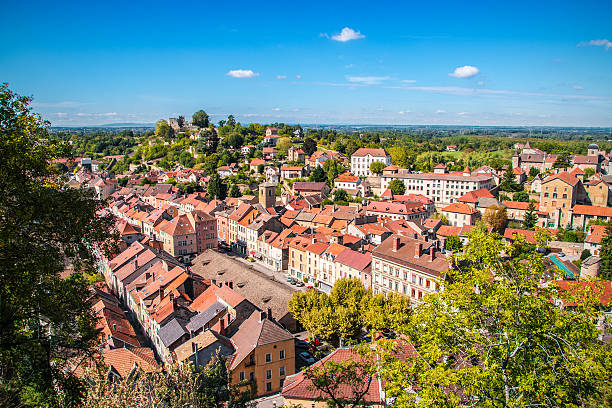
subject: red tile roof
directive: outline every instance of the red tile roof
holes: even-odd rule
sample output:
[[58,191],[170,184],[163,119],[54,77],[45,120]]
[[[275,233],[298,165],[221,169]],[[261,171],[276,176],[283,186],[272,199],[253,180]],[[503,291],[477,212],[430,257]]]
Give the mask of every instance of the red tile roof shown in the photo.
[[574,215],[585,215],[603,217],[612,217],[612,208],[608,207],[593,206],[585,205],[575,205],[572,210]]
[[564,171],[557,174],[554,174],[546,178],[542,183],[547,183],[556,179],[560,179],[574,187],[579,181],[576,177],[569,173]]
[[346,249],[336,256],[336,261],[354,269],[361,271],[363,271],[367,269],[371,263],[371,254],[363,254],[350,249]]
[[[308,400],[317,400],[329,398],[329,395],[321,391],[314,387],[311,380],[306,375],[304,371],[286,378],[282,392],[282,396],[287,399]],[[314,364],[313,367],[319,367],[325,364],[329,361],[339,363],[350,361],[361,363],[365,359],[353,349],[339,348],[329,355]],[[378,377],[374,377],[371,382],[367,384],[368,388],[363,398],[369,405],[383,405],[384,402]],[[335,391],[335,397],[347,399],[355,398],[354,389],[349,385],[342,384]]]
[[607,227],[603,225],[592,225],[590,228],[589,233],[585,239],[585,242],[593,244],[601,244],[601,240],[607,235]]
[[443,208],[442,211],[471,215],[477,213],[477,210],[474,209],[468,206],[467,204],[455,202]]
[[368,154],[375,157],[384,157],[388,156],[388,154],[385,149],[379,148],[360,148],[352,154],[352,157],[362,157],[368,155]]
[[478,198],[480,197],[493,198],[495,197],[490,193],[490,191],[485,188],[482,188],[477,190],[468,192],[464,194],[464,195],[457,199],[457,201],[461,202],[478,203]]

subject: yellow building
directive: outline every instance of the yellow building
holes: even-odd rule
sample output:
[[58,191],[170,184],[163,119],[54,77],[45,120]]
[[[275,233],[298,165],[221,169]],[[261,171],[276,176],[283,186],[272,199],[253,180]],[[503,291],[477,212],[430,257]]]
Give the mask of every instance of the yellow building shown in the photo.
[[560,226],[564,227],[571,224],[571,209],[579,200],[579,190],[582,184],[578,178],[567,172],[560,172],[560,173],[552,175],[542,181],[542,189],[540,195],[540,203],[539,210],[548,213],[547,227],[551,227],[556,228]]
[[246,387],[250,387],[253,398],[278,392],[282,389],[286,377],[295,373],[295,341],[292,335],[277,324],[265,317],[265,313],[256,311],[240,326],[238,330],[231,338],[236,350],[229,366],[232,383]]

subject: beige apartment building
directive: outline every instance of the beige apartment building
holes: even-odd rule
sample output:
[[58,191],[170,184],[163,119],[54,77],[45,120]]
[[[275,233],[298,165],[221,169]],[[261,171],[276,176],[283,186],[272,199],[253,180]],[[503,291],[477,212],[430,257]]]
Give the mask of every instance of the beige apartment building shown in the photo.
[[410,297],[412,302],[419,302],[425,294],[439,291],[439,281],[444,280],[449,266],[443,254],[439,253],[433,243],[419,239],[393,234],[372,251],[372,285],[374,293],[385,293],[392,292],[401,293]]

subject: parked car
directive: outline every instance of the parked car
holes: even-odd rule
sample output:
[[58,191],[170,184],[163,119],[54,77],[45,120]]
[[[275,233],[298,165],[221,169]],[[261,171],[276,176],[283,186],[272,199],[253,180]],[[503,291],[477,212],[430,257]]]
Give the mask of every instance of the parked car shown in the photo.
[[287,282],[291,283],[293,280],[294,279],[290,276],[288,276],[286,280]]
[[310,343],[304,340],[296,339],[295,345],[299,348],[309,349],[313,346]]
[[291,285],[296,285],[297,283],[297,281],[296,280],[292,278],[289,282],[290,282]]
[[315,363],[315,360],[313,356],[307,352],[301,352],[299,355],[300,358],[306,363],[310,365]]
[[296,286],[301,287],[303,287],[305,285],[304,282],[300,281],[299,280],[296,284]]

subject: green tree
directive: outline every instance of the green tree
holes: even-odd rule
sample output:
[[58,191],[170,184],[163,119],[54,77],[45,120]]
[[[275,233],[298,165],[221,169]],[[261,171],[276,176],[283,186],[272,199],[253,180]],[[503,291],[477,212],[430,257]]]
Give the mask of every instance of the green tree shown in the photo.
[[531,178],[535,178],[536,176],[540,174],[540,170],[536,167],[531,167],[529,171],[529,175]]
[[507,211],[505,207],[492,205],[486,209],[483,216],[483,220],[489,227],[498,232],[503,230],[507,223]]
[[462,249],[463,248],[463,244],[461,240],[458,236],[454,235],[451,235],[446,238],[445,243],[445,249],[451,251],[457,251]]
[[236,127],[236,121],[233,115],[230,114],[227,119],[226,125],[232,129]]
[[529,196],[528,192],[524,191],[518,191],[513,194],[513,201],[526,202],[530,201],[529,200]]
[[594,169],[589,167],[584,170],[585,172],[585,178],[588,179],[594,175],[595,174],[595,170]]
[[237,184],[233,184],[230,190],[229,196],[235,198],[243,196]]
[[370,164],[370,169],[371,173],[379,175],[382,174],[384,168],[386,167],[384,163],[379,161],[375,161]]
[[538,218],[537,214],[535,212],[535,206],[533,202],[530,202],[525,214],[523,222],[523,228],[528,230],[532,230],[537,226]]
[[207,113],[203,110],[199,110],[193,114],[192,117],[192,124],[200,128],[208,128],[210,124],[209,117]]
[[177,122],[180,129],[183,129],[185,125],[185,117],[181,115],[177,118]]
[[325,171],[322,166],[315,166],[313,170],[311,172],[309,176],[309,181],[318,182],[324,182],[328,179],[327,178]]
[[394,195],[403,195],[405,192],[406,188],[404,182],[400,179],[394,179],[389,183],[388,187]]
[[218,144],[219,140],[216,131],[213,129],[200,129],[200,135],[198,139],[198,152],[206,155],[214,153],[217,151]]
[[[63,178],[48,164],[55,158],[70,156],[70,145],[53,141],[47,132],[48,123],[30,111],[31,98],[17,95],[4,84],[0,86],[0,214],[0,400],[2,406],[79,406],[84,388],[67,367],[67,358],[80,358],[94,351],[98,344],[98,332],[95,327],[96,321],[88,296],[88,283],[81,271],[94,271],[93,248],[98,244],[107,254],[117,237],[110,234],[113,224],[112,215],[100,216],[106,204],[95,199],[89,190],[68,188]],[[59,275],[70,264],[76,272],[64,279]]]
[[216,173],[210,176],[210,180],[207,188],[207,192],[209,197],[214,199],[223,200],[227,197],[227,184],[221,179],[219,175]]
[[168,138],[170,135],[170,127],[167,121],[163,119],[161,119],[156,122],[156,129],[155,133],[157,137],[164,139]]
[[500,182],[499,188],[501,191],[512,192],[521,191],[521,186],[517,184],[515,176],[513,172],[510,168],[503,173],[502,178]]
[[340,202],[338,201],[346,202],[348,199],[348,194],[345,190],[341,189],[337,189],[334,193],[334,202]]
[[[579,407],[595,395],[601,386],[609,386],[609,367],[610,345],[599,340],[596,323],[600,314],[599,294],[603,293],[603,286],[571,284],[571,290],[563,291],[555,284],[541,285],[548,275],[541,256],[533,250],[525,260],[501,257],[503,246],[498,235],[474,228],[465,254],[459,253],[451,258],[450,280],[442,282],[443,291],[424,297],[423,302],[414,307],[409,323],[400,332],[409,338],[415,349],[405,361],[388,353],[381,358],[380,372],[387,384],[386,396],[394,399],[394,405],[404,407],[426,406],[431,407],[528,407],[532,406]],[[578,305],[574,308],[560,307],[551,299],[564,299]]]
[[569,153],[565,151],[560,154],[559,155],[553,164],[553,168],[567,168],[571,167],[571,157]]
[[317,144],[315,140],[310,137],[306,137],[303,143],[302,149],[307,157],[312,155],[317,149]]
[[330,187],[333,187],[334,180],[338,177],[338,175],[344,172],[344,168],[336,159],[332,159],[324,162],[323,167],[326,173],[327,180]]
[[228,145],[236,149],[242,146],[244,139],[239,133],[233,133],[228,136],[227,141],[226,141]]
[[612,280],[612,227],[608,224],[605,230],[605,234],[601,241],[601,248],[599,256],[601,258],[601,262],[600,277],[606,280]]
[[259,174],[263,174],[264,170],[264,164],[259,164],[257,167],[257,171]]
[[374,295],[365,289],[359,279],[352,279],[344,278],[337,281],[329,295],[317,291],[295,292],[288,304],[290,312],[312,336],[318,336],[337,346],[342,338],[348,343],[356,343],[365,327],[375,331],[386,329],[394,329],[407,321],[410,313],[410,300],[405,296],[398,294],[390,294],[386,297],[380,294]]

